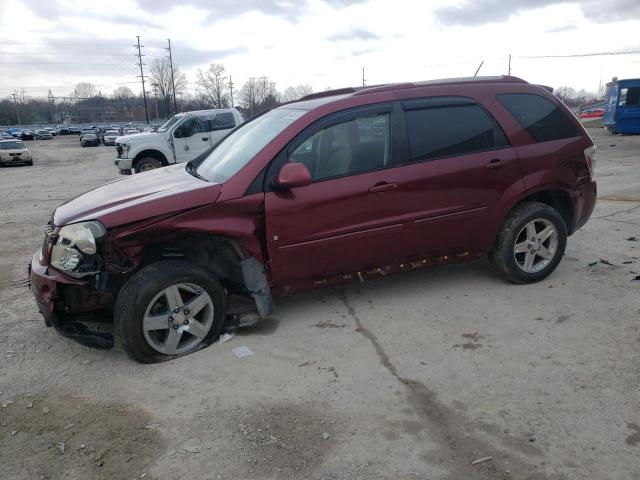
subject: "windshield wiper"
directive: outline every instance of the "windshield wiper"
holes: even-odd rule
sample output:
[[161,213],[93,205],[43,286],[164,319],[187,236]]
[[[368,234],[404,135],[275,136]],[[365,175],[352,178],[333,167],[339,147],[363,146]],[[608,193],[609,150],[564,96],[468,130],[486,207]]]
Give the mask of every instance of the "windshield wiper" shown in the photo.
[[206,178],[201,175],[197,173],[196,169],[192,163],[188,161],[185,168],[188,173],[197,178],[204,181],[208,181]]

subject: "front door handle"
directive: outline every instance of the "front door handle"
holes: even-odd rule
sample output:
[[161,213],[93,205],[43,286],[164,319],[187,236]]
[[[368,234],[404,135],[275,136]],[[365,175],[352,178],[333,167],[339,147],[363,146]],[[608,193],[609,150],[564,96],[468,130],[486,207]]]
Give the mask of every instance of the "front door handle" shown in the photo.
[[494,159],[484,166],[488,169],[495,169],[503,167],[507,165],[512,161],[508,160],[504,160]]
[[184,150],[189,150],[189,146],[187,145],[185,145],[184,148]]
[[203,136],[202,141],[207,141],[210,139],[208,137],[204,137]]
[[378,193],[395,190],[399,187],[397,183],[379,183],[374,186],[369,188],[368,191],[372,193]]

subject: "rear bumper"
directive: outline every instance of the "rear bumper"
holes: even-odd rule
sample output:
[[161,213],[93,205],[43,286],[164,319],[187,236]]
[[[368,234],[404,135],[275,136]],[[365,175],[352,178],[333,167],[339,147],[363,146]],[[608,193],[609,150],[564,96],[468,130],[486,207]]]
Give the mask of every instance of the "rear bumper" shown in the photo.
[[583,226],[589,219],[593,212],[596,204],[597,192],[597,186],[595,181],[589,181],[576,186],[570,193],[573,205],[574,219],[570,234],[573,233]]

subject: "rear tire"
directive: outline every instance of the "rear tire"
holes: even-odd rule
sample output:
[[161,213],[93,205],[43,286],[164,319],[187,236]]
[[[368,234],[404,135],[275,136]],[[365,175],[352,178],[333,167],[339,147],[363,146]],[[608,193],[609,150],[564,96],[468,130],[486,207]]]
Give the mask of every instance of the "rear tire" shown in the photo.
[[512,282],[521,284],[532,283],[542,280],[552,273],[560,262],[565,250],[567,238],[567,228],[563,219],[557,211],[548,205],[537,202],[524,202],[513,209],[505,220],[498,236],[495,248],[489,254],[489,258],[497,272],[506,279]]
[[145,157],[140,159],[135,162],[134,166],[136,173],[140,173],[162,167],[163,165],[161,161],[155,158],[151,157]]
[[[128,355],[139,363],[154,363],[173,359],[194,352],[218,339],[226,314],[226,300],[224,290],[213,274],[198,266],[182,261],[171,260],[153,263],[132,276],[121,289],[114,307],[114,321],[116,334]],[[171,342],[170,336],[177,336],[175,343]],[[153,322],[161,322],[158,326]],[[199,299],[197,304],[192,302]]]

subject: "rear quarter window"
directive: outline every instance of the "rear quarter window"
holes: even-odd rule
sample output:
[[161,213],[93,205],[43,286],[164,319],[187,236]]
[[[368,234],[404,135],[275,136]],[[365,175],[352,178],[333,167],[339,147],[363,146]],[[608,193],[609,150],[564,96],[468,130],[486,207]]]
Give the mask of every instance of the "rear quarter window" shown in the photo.
[[542,96],[531,94],[497,94],[497,99],[511,114],[536,142],[543,142],[574,137],[578,134],[576,128],[570,119],[553,103]]
[[476,104],[453,105],[431,108],[418,108],[405,111],[411,157],[410,162],[422,161],[451,156],[461,155],[504,147],[508,145],[504,134],[496,121],[485,112],[483,108]]

